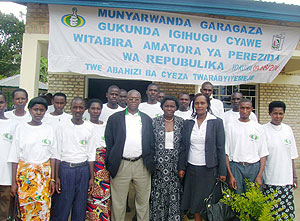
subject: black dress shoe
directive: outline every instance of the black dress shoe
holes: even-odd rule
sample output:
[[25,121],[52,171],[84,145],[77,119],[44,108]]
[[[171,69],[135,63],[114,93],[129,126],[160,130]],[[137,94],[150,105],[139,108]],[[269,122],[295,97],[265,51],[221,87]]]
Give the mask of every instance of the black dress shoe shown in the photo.
[[137,221],[137,216],[135,215],[132,219],[132,221]]
[[130,207],[127,205],[126,208],[126,213],[130,213],[131,211]]

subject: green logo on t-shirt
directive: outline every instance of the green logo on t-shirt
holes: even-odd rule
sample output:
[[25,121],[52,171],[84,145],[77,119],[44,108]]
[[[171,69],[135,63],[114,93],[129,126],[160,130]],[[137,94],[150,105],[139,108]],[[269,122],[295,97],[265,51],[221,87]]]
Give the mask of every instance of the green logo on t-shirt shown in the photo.
[[87,145],[88,141],[86,140],[80,140],[79,144],[80,143],[82,145]]
[[4,133],[3,136],[5,140],[7,140],[12,141],[13,137],[10,133]]
[[103,136],[102,135],[101,140],[105,141],[105,137]]
[[43,139],[42,142],[43,145],[51,145],[51,140],[47,139]]
[[285,139],[284,142],[286,144],[291,145],[291,140],[287,139]]
[[249,136],[251,140],[256,141],[258,140],[258,136],[254,134],[250,134]]

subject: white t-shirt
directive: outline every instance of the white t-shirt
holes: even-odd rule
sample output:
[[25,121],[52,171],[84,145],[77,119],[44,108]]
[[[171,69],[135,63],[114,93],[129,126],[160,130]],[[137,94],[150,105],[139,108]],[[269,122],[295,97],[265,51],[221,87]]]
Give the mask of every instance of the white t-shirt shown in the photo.
[[104,124],[95,124],[91,122],[90,122],[94,128],[94,132],[95,130],[96,132],[97,137],[95,143],[96,148],[102,147],[106,147],[105,139],[104,132],[105,134],[105,129],[106,125]]
[[[237,120],[240,118],[240,113],[238,112],[234,112],[231,108],[231,110],[225,112],[225,125],[232,121]],[[258,122],[257,119],[256,115],[252,112],[251,111],[250,117],[249,115],[250,120],[257,122]]]
[[197,118],[194,119],[195,123],[191,134],[190,147],[189,151],[188,162],[193,165],[202,166],[206,165],[205,154],[205,143],[206,137],[207,121],[211,119],[215,119],[217,118],[213,115],[209,113],[207,113],[207,115],[205,119],[200,126],[200,129],[198,126]]
[[[88,113],[88,109],[86,109],[82,117],[82,119],[86,121],[90,121],[90,114]],[[100,117],[99,116],[99,118],[100,118]]]
[[277,126],[272,124],[270,122],[264,125],[263,125],[266,136],[267,144],[269,152],[266,163],[263,176],[266,184],[279,186],[288,185],[292,185],[293,183],[292,160],[298,157],[297,149],[292,129],[287,125],[283,123]]
[[182,118],[185,120],[187,119],[191,119],[192,117],[191,118],[192,113],[193,112],[189,110],[187,111],[182,111],[179,110],[175,111],[174,115]]
[[146,114],[151,118],[154,118],[159,116],[163,114],[164,113],[160,106],[161,105],[160,102],[158,102],[155,104],[149,104],[146,102],[144,102],[140,104],[138,109],[142,112]]
[[91,123],[87,121],[80,125],[76,125],[70,120],[68,120],[58,125],[57,130],[58,150],[59,160],[64,161],[71,163],[79,163],[87,161],[95,161],[96,147],[97,132]]
[[[124,110],[124,108],[123,108],[118,105],[118,108],[116,109],[112,109],[107,106],[107,102],[106,104],[103,104],[103,106],[100,117],[99,116],[99,120],[105,123],[106,123],[109,117],[113,114],[120,111]],[[88,118],[89,120],[89,115]]]
[[26,111],[24,116],[16,116],[14,112],[16,111],[14,110],[10,110],[12,111],[8,111],[4,113],[5,117],[11,119],[12,119],[18,122],[19,123],[26,122],[30,122],[32,118],[31,117],[30,113],[27,111]]
[[18,163],[19,160],[29,163],[43,163],[47,161],[51,158],[57,158],[57,143],[55,134],[54,130],[51,126],[44,124],[37,126],[32,126],[27,123],[22,123],[17,126],[15,132],[11,149],[8,159],[8,162],[13,162]]
[[5,120],[1,119],[0,120],[0,170],[0,185],[11,185],[12,183],[12,164],[9,162],[7,162],[8,156],[11,149],[11,145],[13,140],[13,135],[17,124],[18,123],[10,119]]
[[266,139],[264,131],[263,126],[258,123],[251,120],[248,122],[243,122],[236,120],[228,123],[226,129],[225,128],[226,135],[225,154],[229,156],[229,161],[240,162],[255,163],[259,161],[263,157],[269,155],[268,148],[266,143]]
[[211,107],[211,109],[214,115],[220,118],[224,121],[225,117],[224,111],[224,107],[222,101],[221,101],[217,99],[212,98],[210,101]]
[[51,113],[55,111],[54,105],[52,104],[53,105],[49,105],[47,109],[46,113]]
[[124,146],[123,155],[123,157],[130,158],[138,157],[142,155],[142,123],[140,113],[138,112],[133,115],[127,111],[126,112],[125,116],[126,132],[126,138]]
[[67,120],[70,120],[72,117],[73,116],[64,112],[60,115],[53,115],[49,113],[46,113],[42,121],[44,123],[51,126],[55,129],[57,126],[59,124]]

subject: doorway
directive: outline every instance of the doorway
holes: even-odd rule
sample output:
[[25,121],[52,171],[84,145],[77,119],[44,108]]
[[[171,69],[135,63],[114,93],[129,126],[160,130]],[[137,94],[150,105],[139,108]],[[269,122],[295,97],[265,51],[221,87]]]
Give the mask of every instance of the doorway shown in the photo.
[[100,99],[103,103],[107,103],[106,93],[109,86],[113,85],[117,85],[120,89],[124,89],[127,91],[134,89],[140,92],[142,97],[142,102],[145,102],[147,99],[146,93],[147,87],[150,83],[153,83],[150,81],[145,81],[129,80],[125,80],[105,79],[99,79],[89,78],[88,81],[88,97],[89,99],[94,98],[96,98]]

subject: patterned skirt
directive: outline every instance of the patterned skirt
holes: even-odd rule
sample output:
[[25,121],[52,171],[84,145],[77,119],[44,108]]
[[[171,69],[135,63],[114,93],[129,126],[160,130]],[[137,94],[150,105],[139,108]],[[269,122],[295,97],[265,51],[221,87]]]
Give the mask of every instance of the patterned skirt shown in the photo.
[[51,198],[49,190],[49,185],[51,176],[51,172],[50,161],[48,160],[47,162],[40,164],[36,164],[26,163],[22,161],[19,161],[18,166],[17,175],[18,195],[20,210],[20,216],[21,220],[50,220],[50,214]]
[[87,205],[86,219],[93,221],[109,221],[111,214],[111,208],[110,185],[110,176],[108,172],[105,167],[105,161],[106,147],[101,147],[96,149],[96,160],[94,166],[94,189],[91,196],[89,194]]
[[279,186],[269,185],[265,185],[264,193],[267,194],[271,194],[277,191],[278,192],[274,194],[274,198],[275,200],[279,200],[279,203],[272,208],[272,211],[276,209],[276,210],[279,209],[280,211],[276,213],[274,218],[277,220],[294,220],[295,218],[295,211],[294,202],[293,189],[292,185]]

